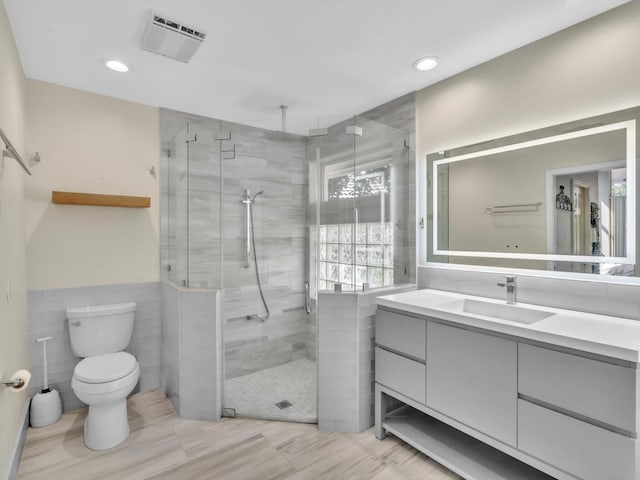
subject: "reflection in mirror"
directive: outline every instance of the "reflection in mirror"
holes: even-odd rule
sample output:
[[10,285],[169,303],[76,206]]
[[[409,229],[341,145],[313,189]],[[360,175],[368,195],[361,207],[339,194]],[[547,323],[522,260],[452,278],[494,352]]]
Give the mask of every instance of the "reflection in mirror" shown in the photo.
[[614,275],[634,275],[636,243],[635,151],[636,139],[635,116],[638,108],[585,121],[562,125],[459,149],[432,154],[427,157],[430,193],[429,218],[429,261]]

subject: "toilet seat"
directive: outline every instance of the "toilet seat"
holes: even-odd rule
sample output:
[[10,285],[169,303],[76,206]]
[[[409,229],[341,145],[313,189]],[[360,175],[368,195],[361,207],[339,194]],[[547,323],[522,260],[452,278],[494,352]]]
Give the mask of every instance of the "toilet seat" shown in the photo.
[[134,356],[126,352],[118,352],[88,357],[80,361],[75,367],[71,387],[78,394],[97,396],[109,394],[114,394],[119,391],[128,389],[137,383],[140,375],[140,367]]
[[122,390],[133,389],[140,376],[140,367],[136,361],[134,371],[125,376],[125,377],[108,382],[102,383],[89,383],[81,381],[74,375],[72,379],[71,386],[73,390],[80,399],[81,396],[90,396],[95,398],[102,397],[107,397],[111,394],[115,394]]
[[92,384],[98,384],[111,382],[125,377],[134,371],[137,365],[137,362],[134,356],[126,352],[117,352],[89,357],[82,360],[77,364],[74,370],[74,378],[80,382]]

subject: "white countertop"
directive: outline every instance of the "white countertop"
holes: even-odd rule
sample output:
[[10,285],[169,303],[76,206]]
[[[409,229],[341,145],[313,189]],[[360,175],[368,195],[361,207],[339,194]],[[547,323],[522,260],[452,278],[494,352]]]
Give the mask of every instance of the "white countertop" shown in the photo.
[[383,296],[377,299],[378,305],[426,316],[437,318],[462,325],[477,327],[489,331],[496,332],[615,358],[640,364],[640,321],[529,304],[519,303],[516,306],[552,313],[552,316],[530,324],[524,324],[481,315],[459,312],[449,308],[448,304],[455,300],[470,299],[491,303],[504,304],[504,301],[487,298],[429,289],[408,292]]

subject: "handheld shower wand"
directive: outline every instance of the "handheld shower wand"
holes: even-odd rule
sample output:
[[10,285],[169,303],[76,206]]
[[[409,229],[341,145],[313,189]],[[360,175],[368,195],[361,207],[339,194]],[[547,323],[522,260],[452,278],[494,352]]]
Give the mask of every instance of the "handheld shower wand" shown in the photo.
[[[245,190],[245,195],[242,202],[245,206],[246,218],[246,245],[245,268],[250,268],[251,251],[253,248],[253,257],[257,283],[261,299],[266,312],[266,316],[254,315],[263,322],[270,317],[270,312],[263,293],[259,273],[257,257],[255,245],[255,239],[253,225],[253,204],[255,201],[256,197],[264,193],[264,190],[259,191],[251,197],[249,190]],[[249,314],[248,318],[253,318],[253,316]]]

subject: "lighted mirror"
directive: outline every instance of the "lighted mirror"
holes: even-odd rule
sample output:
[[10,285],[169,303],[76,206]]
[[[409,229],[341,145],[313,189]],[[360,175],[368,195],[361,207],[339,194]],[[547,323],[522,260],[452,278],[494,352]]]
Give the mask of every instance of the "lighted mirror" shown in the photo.
[[636,260],[636,140],[636,119],[639,108],[601,116],[428,155],[429,194],[428,261],[615,275],[634,275]]

